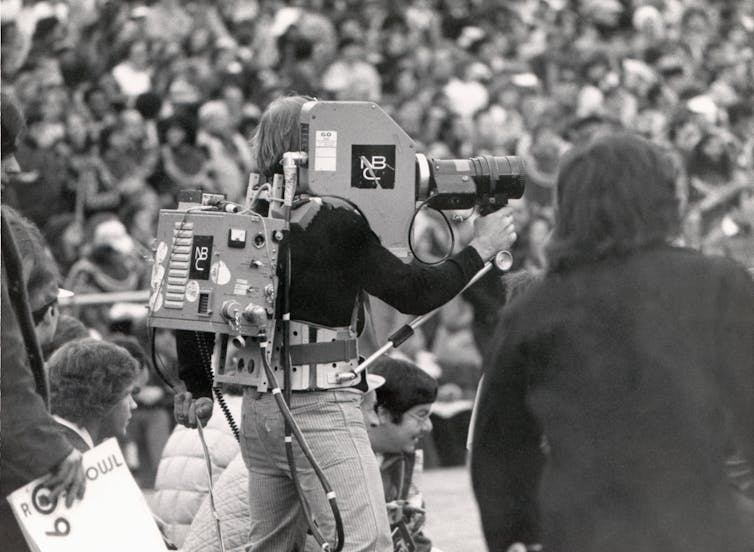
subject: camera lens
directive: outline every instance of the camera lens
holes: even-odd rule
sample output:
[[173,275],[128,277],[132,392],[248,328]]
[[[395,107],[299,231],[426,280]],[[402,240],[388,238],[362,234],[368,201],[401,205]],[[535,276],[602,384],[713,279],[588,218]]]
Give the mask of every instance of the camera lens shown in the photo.
[[525,165],[521,157],[513,156],[481,156],[471,158],[475,173],[472,177],[477,185],[477,193],[479,197],[498,197],[502,196],[504,200],[521,198],[524,192],[526,176]]
[[525,187],[526,173],[524,161],[518,156],[481,156],[464,159],[443,160],[427,158],[419,154],[417,158],[416,171],[416,196],[419,201],[427,197],[430,207],[443,210],[452,209],[465,209],[478,205],[484,213],[503,207],[509,199],[517,199],[523,196]]

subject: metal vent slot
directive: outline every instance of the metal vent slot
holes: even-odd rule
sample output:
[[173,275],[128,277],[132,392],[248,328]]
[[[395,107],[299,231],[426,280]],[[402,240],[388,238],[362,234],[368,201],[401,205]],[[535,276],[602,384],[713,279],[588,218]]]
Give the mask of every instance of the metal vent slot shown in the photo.
[[200,293],[198,303],[198,314],[209,314],[209,305],[210,295],[207,291],[207,293]]
[[175,223],[173,231],[173,242],[168,267],[168,278],[169,284],[166,289],[168,293],[165,303],[166,308],[183,309],[186,286],[188,279],[188,267],[190,255],[190,246],[193,235],[193,223]]

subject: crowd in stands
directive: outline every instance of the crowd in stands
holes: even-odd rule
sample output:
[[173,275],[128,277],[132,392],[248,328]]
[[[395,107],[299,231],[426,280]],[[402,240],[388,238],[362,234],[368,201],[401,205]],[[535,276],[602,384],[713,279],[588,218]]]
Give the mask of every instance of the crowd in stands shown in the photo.
[[[677,163],[677,191],[685,205],[684,243],[754,265],[754,5],[748,0],[394,0],[171,0],[147,1],[78,0],[2,0],[2,82],[24,105],[28,128],[16,155],[23,171],[3,189],[3,202],[14,206],[42,229],[69,290],[79,293],[141,290],[147,287],[149,251],[160,207],[174,208],[179,190],[202,188],[240,201],[253,166],[247,143],[263,109],[274,98],[294,92],[322,99],[374,101],[387,111],[428,156],[459,159],[475,155],[520,155],[526,160],[529,178],[525,198],[516,202],[518,239],[514,269],[543,270],[543,245],[553,221],[552,196],[558,161],[564,151],[604,130],[627,127],[665,146]],[[440,398],[471,399],[481,362],[469,305],[461,299],[449,307],[419,348],[441,379]],[[152,484],[157,454],[172,428],[163,408],[170,398],[153,375],[144,377],[137,412],[152,410],[142,432],[158,426],[159,437],[131,436],[143,449],[131,461],[145,468],[144,485]],[[145,342],[144,308],[126,304],[85,307],[71,313],[102,337],[126,332]],[[428,220],[428,242],[443,242],[443,228]],[[159,349],[166,363],[172,363],[169,341]]]

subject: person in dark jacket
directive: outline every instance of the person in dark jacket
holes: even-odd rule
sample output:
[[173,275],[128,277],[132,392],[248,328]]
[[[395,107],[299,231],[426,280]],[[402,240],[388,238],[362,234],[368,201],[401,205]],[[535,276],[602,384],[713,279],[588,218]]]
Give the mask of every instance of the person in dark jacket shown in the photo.
[[747,460],[754,457],[754,282],[745,269],[731,261],[671,245],[670,240],[680,229],[673,168],[660,149],[640,138],[624,134],[602,137],[569,153],[561,163],[557,185],[558,216],[548,250],[548,271],[545,278],[507,306],[496,332],[497,348],[485,370],[472,448],[472,479],[489,550],[506,551],[517,542],[533,550],[565,552],[690,552],[716,550],[734,552],[746,550],[744,532],[724,470],[727,443],[731,438]]
[[[0,424],[2,428],[0,455],[0,529],[4,549],[22,551],[29,549],[5,497],[32,480],[48,474],[46,482],[54,501],[66,492],[66,502],[69,507],[75,498],[83,497],[86,481],[83,470],[81,453],[69,443],[47,410],[48,386],[27,289],[30,276],[26,272],[10,225],[3,212],[2,221],[2,313],[0,380]],[[4,184],[10,175],[18,172],[20,168],[15,158],[18,137],[24,126],[23,115],[14,98],[2,92],[0,100],[2,128],[2,179]],[[50,309],[49,304],[42,313],[45,317]]]
[[[345,202],[317,199],[298,202],[293,211],[290,244],[291,252],[290,319],[309,326],[315,336],[338,328],[356,331],[363,325],[353,320],[357,296],[366,291],[405,313],[423,314],[449,301],[483,266],[484,261],[512,244],[516,235],[507,208],[478,219],[471,244],[441,265],[430,267],[408,266],[384,247],[365,219]],[[314,388],[293,394],[291,408],[334,489],[343,520],[347,551],[393,551],[380,476],[359,407],[365,388],[347,387],[331,389]],[[284,552],[302,547],[306,534],[306,524],[287,465],[283,436],[283,419],[271,393],[248,386],[244,393],[241,447],[250,475],[251,540],[254,550]],[[252,145],[259,172],[269,179],[282,170],[282,153],[299,150],[299,116],[306,97],[286,97],[273,102],[263,114]],[[333,515],[313,471],[301,453],[299,474],[314,516],[324,535],[333,543],[335,532]],[[177,332],[180,374],[192,394],[207,394],[207,385],[201,390],[202,358],[191,332]],[[176,394],[175,413],[178,424],[197,424],[189,407],[192,395]]]

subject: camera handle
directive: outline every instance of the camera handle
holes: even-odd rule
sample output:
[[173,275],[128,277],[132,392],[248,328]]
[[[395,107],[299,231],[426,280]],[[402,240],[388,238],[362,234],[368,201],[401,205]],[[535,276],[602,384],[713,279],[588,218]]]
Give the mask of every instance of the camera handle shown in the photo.
[[[339,374],[336,379],[339,384],[356,379],[360,373],[364,371],[380,357],[391,349],[399,346],[414,334],[416,329],[421,326],[439,312],[441,306],[429,312],[419,316],[401,327],[388,337],[388,341],[352,371]],[[514,259],[509,251],[500,251],[491,259],[487,261],[482,269],[459,291],[458,295],[473,285],[488,273],[493,267],[502,272],[510,270]]]

